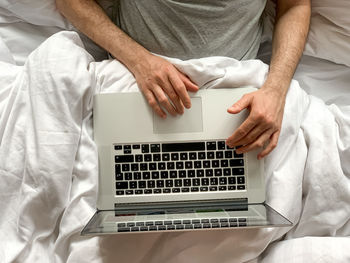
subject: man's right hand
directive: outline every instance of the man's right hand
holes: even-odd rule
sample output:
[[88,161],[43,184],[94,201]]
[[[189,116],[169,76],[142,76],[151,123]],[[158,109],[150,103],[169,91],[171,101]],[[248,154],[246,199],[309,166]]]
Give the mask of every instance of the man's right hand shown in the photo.
[[198,91],[199,87],[190,80],[188,76],[179,71],[176,67],[166,60],[150,53],[146,58],[139,61],[131,70],[135,77],[139,87],[152,109],[162,118],[166,118],[165,110],[173,116],[184,113],[184,107],[189,108],[191,107],[191,102],[188,91],[193,92]]

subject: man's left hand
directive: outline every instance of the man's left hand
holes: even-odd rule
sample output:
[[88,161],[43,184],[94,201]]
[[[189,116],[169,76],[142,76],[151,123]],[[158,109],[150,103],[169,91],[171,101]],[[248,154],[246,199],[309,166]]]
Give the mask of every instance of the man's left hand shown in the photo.
[[262,88],[256,91],[246,94],[238,101],[229,108],[228,112],[232,114],[236,114],[240,112],[244,109],[248,109],[250,113],[247,118],[225,142],[231,147],[240,146],[236,151],[238,153],[244,153],[258,148],[265,147],[258,155],[257,158],[260,159],[267,155],[276,147],[281,128],[285,102],[285,96],[276,89],[262,86]]

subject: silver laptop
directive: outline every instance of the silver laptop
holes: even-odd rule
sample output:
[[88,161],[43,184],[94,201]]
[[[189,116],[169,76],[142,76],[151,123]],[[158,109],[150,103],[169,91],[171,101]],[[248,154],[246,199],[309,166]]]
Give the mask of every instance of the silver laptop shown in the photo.
[[99,188],[97,210],[95,214],[82,231],[82,235],[141,233],[147,233],[157,231],[185,231],[221,229],[231,229],[249,227],[291,226],[291,222],[265,204],[265,181],[263,175],[263,161],[257,160],[257,150],[246,154],[237,154],[234,149],[227,146],[224,142],[247,117],[247,111],[236,115],[227,113],[227,109],[244,94],[257,89],[250,87],[227,89],[211,89],[201,90],[191,96],[192,107],[183,114],[175,117],[168,115],[166,119],[162,119],[155,114],[149,106],[141,93],[112,93],[95,95],[93,108],[94,130],[94,139],[98,147],[99,163]]

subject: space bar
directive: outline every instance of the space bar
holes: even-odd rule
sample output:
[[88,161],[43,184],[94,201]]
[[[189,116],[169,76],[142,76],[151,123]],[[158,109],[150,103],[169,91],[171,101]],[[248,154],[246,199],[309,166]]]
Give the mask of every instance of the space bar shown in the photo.
[[203,142],[191,142],[187,143],[163,143],[162,146],[162,152],[169,152],[188,151],[196,151],[205,150],[205,143]]

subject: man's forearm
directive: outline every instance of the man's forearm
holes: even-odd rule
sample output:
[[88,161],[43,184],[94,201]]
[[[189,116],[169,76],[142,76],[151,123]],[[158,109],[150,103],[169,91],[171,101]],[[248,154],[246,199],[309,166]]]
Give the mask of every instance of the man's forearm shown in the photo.
[[57,7],[64,16],[78,29],[85,34],[96,43],[109,52],[115,57],[126,65],[130,70],[135,66],[142,56],[147,55],[149,52],[133,40],[115,25],[113,23],[109,18],[101,7],[93,0],[56,0]]
[[310,18],[310,0],[302,0],[298,1],[294,0],[278,0],[277,7],[276,19],[272,47],[272,55],[268,77],[264,85],[264,88],[274,88],[284,96],[286,95],[292,78],[303,51],[308,33]]

